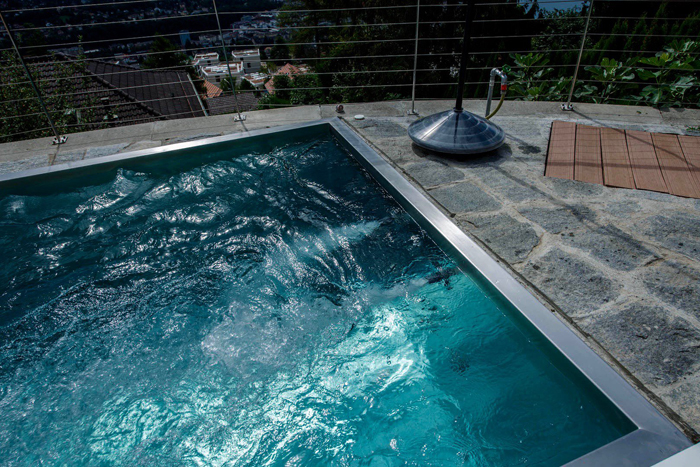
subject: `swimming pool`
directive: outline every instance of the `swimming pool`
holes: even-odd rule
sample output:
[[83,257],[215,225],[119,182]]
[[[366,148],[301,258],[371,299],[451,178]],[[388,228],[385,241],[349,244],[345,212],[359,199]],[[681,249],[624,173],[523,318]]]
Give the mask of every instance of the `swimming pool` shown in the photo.
[[581,463],[624,458],[636,465],[650,464],[687,446],[687,441],[639,395],[349,129],[333,120],[246,135],[225,137],[5,177],[2,182],[0,245],[7,257],[1,273],[4,289],[0,303],[0,449],[6,462],[186,464],[394,465],[402,462],[423,465],[558,465],[579,458]]

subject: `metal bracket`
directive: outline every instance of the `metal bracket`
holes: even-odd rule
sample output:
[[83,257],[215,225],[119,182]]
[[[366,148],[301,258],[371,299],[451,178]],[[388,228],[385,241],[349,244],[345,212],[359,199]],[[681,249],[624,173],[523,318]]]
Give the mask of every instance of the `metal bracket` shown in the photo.
[[244,114],[236,114],[235,116],[234,114],[233,121],[236,122],[241,121],[245,121],[246,119],[246,115]]
[[574,109],[573,105],[570,103],[562,103],[561,106],[561,110],[564,111],[573,111]]
[[54,145],[58,145],[63,144],[67,142],[67,136],[63,135],[55,137],[52,140],[52,144]]
[[412,116],[419,116],[419,113],[414,109],[412,109],[407,111],[407,115]]

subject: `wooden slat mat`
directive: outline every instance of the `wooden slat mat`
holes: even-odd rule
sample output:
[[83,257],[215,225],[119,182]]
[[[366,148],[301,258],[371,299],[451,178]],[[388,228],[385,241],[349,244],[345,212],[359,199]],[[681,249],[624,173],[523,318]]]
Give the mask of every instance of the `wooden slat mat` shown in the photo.
[[545,176],[602,184],[609,186],[662,192],[685,197],[700,198],[700,137],[687,136],[595,127],[568,122],[554,121],[552,126],[545,169]]

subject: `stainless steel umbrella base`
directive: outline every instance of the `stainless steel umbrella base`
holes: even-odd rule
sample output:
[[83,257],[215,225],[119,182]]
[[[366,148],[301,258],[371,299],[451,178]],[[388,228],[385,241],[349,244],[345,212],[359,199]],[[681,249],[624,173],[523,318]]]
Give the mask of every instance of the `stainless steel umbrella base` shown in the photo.
[[431,115],[413,122],[408,129],[409,137],[419,146],[426,149],[441,153],[466,155],[483,153],[497,149],[504,143],[505,133],[500,127],[486,119],[466,111],[453,109]]

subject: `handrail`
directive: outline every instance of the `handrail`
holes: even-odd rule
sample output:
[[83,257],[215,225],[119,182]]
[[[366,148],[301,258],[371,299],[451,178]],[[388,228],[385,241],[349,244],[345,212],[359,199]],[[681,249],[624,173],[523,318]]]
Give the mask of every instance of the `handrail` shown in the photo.
[[[455,95],[465,3],[418,0],[399,5],[373,5],[368,7],[235,11],[219,11],[215,0],[207,8],[154,10],[151,5],[161,0],[114,0],[102,2],[44,6],[4,10],[8,30],[30,14],[36,17],[51,11],[59,11],[65,21],[57,24],[17,26],[18,39],[13,48],[1,33],[0,38],[0,79],[1,137],[5,140],[54,130],[55,136],[82,128],[105,126],[105,122],[76,123],[64,117],[67,101],[72,112],[119,108],[118,100],[99,104],[96,100],[106,92],[105,87],[79,87],[98,80],[121,96],[145,108],[157,102],[177,108],[179,99],[192,99],[179,109],[193,107],[207,114],[209,101],[201,89],[214,83],[192,73],[191,64],[162,61],[174,53],[191,54],[217,51],[224,65],[235,48],[255,47],[268,56],[261,59],[272,70],[266,72],[269,80],[276,65],[305,65],[311,77],[274,90],[285,95],[283,102],[266,97],[264,107],[282,107],[309,102],[341,102],[346,99],[406,98],[414,115],[416,102],[428,98],[446,98]],[[628,12],[617,18],[597,5],[609,0],[589,1],[586,10],[574,9],[558,15],[524,14],[525,8],[518,1],[475,2],[472,60],[464,64],[469,91],[465,99],[486,95],[486,117],[492,115],[493,89],[497,75],[503,87],[499,104],[516,99],[561,99],[570,109],[574,99],[639,104],[641,99],[626,90],[662,90],[654,105],[688,105],[688,96],[700,96],[700,71],[681,71],[656,62],[619,63],[629,57],[651,57],[659,54],[664,40],[698,40],[697,35],[683,33],[684,29],[658,29],[644,33],[632,30],[601,31],[601,25],[637,19]],[[135,67],[118,68],[96,75],[84,69],[85,60],[117,62],[114,53],[124,50]],[[685,9],[669,10],[645,20],[658,22],[700,21],[700,15],[683,16]],[[254,108],[263,90],[234,90],[221,93],[233,101],[244,95],[246,109]],[[157,37],[183,41],[179,50],[146,50]],[[104,26],[137,25],[127,33],[99,37]],[[43,117],[56,121],[25,132],[21,122]],[[565,4],[576,6],[581,0],[539,0],[540,9]],[[139,15],[125,20],[106,12],[123,10],[131,5]],[[139,120],[181,118],[193,113],[172,111],[168,116],[143,117]],[[652,73],[671,77],[674,95],[667,90],[669,82],[648,79]],[[555,28],[564,19],[582,28],[582,32]],[[194,25],[186,39],[170,25]],[[622,46],[625,36],[639,44],[638,38],[649,39],[641,47]],[[626,71],[625,79],[606,77],[613,67]],[[28,42],[31,34],[44,32],[47,43]],[[146,58],[162,65],[146,70],[138,67]],[[692,48],[682,56],[700,58],[700,47]],[[181,85],[185,91],[171,97],[166,90]],[[241,81],[228,66],[229,81]],[[600,63],[602,54],[620,61]],[[54,63],[73,71],[57,73]],[[190,69],[187,78],[167,72],[184,72]],[[76,55],[90,47],[86,57]],[[107,124],[125,124],[133,118]],[[608,38],[612,45],[600,46]],[[510,81],[511,93],[504,93]],[[507,64],[509,77],[502,73]],[[249,40],[248,46],[235,42]],[[329,21],[314,23],[320,17]],[[681,79],[684,73],[694,79]]]

